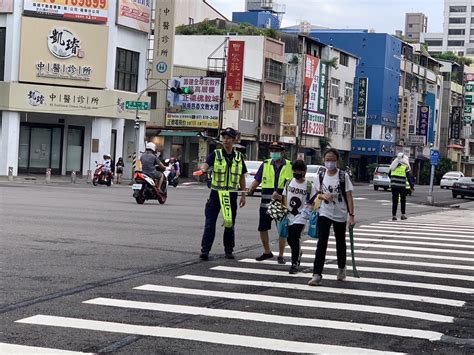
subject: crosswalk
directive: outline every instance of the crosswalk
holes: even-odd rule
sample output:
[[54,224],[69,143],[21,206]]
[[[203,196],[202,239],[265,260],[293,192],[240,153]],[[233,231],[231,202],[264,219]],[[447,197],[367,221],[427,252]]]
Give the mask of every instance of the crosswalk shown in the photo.
[[[421,347],[429,354],[442,347],[446,353],[456,352],[456,346],[446,343],[446,329],[454,327],[471,304],[474,294],[474,211],[444,211],[417,216],[402,222],[384,221],[358,226],[355,230],[357,268],[361,278],[352,278],[349,264],[347,281],[338,282],[335,275],[337,270],[334,240],[330,240],[322,287],[309,287],[306,282],[311,278],[317,240],[304,239],[302,246],[302,260],[299,273],[290,276],[287,265],[280,265],[274,259],[260,262],[248,257],[233,261],[203,263],[192,266],[164,282],[139,284],[126,291],[132,296],[125,298],[111,295],[84,299],[80,305],[89,307],[90,317],[73,317],[60,314],[33,314],[15,321],[26,331],[32,326],[59,329],[68,329],[70,334],[83,330],[95,332],[145,336],[156,339],[173,339],[190,342],[197,348],[204,345],[223,346],[222,351],[235,348],[237,353],[261,350],[294,353],[359,354],[394,354],[412,352]],[[62,353],[58,348],[0,343],[0,353]],[[139,322],[129,322],[120,310],[147,312],[154,314]],[[98,308],[115,310],[107,319],[100,319],[94,314]],[[165,319],[175,316],[186,316],[187,322],[166,323]],[[72,353],[82,349],[66,349]],[[289,248],[284,255],[289,259]]]

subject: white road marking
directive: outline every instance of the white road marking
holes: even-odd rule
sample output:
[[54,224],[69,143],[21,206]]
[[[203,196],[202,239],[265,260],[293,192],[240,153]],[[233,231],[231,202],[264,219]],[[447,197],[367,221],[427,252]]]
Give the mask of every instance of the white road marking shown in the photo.
[[[473,244],[474,240],[449,238],[443,237],[437,238],[439,237],[417,236],[410,236],[404,235],[402,236],[393,234],[381,233],[357,233],[357,235],[375,236],[379,236],[383,238],[379,240],[384,240],[392,238],[392,239],[395,238],[403,240],[408,239],[420,240],[433,241],[445,241],[454,242],[469,243]],[[354,230],[357,231],[357,229]]]
[[303,299],[275,296],[270,296],[262,294],[255,294],[208,290],[187,288],[172,287],[157,285],[144,285],[133,288],[137,290],[167,293],[211,297],[258,302],[280,304],[288,306],[296,306],[313,308],[332,309],[379,314],[383,314],[402,317],[426,320],[436,322],[442,322],[451,323],[454,321],[454,317],[443,315],[395,308],[349,303],[342,303]]
[[[378,251],[362,249],[356,249],[356,254],[382,255],[403,257],[412,258],[430,259],[439,260],[462,261],[472,261],[472,258],[458,258],[446,256],[436,255],[415,254],[411,253],[402,253],[382,251]],[[306,247],[304,246],[300,249],[305,250],[314,251],[317,249],[313,247]],[[315,255],[314,254],[304,254],[303,257],[310,258],[314,259]],[[291,257],[291,253],[285,253],[284,256]],[[358,244],[358,246],[363,246],[362,244]]]
[[[445,247],[448,247],[464,249],[474,249],[474,245],[457,244],[441,243],[419,242],[411,240],[391,239],[385,239],[363,238],[358,238],[359,235],[366,235],[363,233],[358,233],[354,229],[354,241],[360,240],[364,240],[368,242],[372,242],[394,244],[402,244],[432,246],[431,251],[438,251],[436,247],[443,247],[444,252],[448,252],[456,254],[473,254],[473,252],[468,250],[463,250],[445,249]],[[316,240],[308,240],[307,243],[312,244],[316,244],[319,242]],[[441,248],[438,252],[442,253]],[[403,236],[399,237],[403,239]],[[372,245],[376,247],[376,244]],[[427,248],[428,250],[431,248]]]
[[[444,229],[432,227],[432,228],[418,226],[412,225],[405,226],[399,225],[395,226],[391,226],[383,224],[374,224],[370,225],[362,225],[358,228],[368,228],[382,230],[387,230],[392,232],[397,233],[402,230],[407,230],[411,231],[413,229],[420,232],[431,232],[431,234],[435,234],[438,232],[452,232],[453,230],[448,229]],[[471,237],[474,241],[474,236],[473,231],[461,231],[456,228],[455,232],[460,234],[463,237]]]
[[[402,235],[406,235],[404,234],[411,235],[429,235],[427,236],[433,235],[433,232],[425,232],[411,231],[399,230],[395,233]],[[442,233],[436,232],[437,237],[438,236],[452,237],[463,238],[469,238],[469,236],[456,234],[450,233]],[[370,232],[371,230],[370,229],[358,228],[358,230],[362,231],[366,231]]]
[[461,300],[447,299],[414,295],[394,293],[351,289],[324,287],[312,287],[305,284],[300,284],[272,282],[252,280],[240,280],[225,278],[221,278],[187,274],[187,275],[176,276],[179,279],[215,283],[220,283],[255,286],[262,287],[268,287],[306,291],[315,292],[332,293],[344,295],[353,295],[366,297],[391,299],[412,301],[417,302],[437,304],[456,307],[461,307],[466,303]]
[[[386,259],[370,258],[356,257],[356,260],[362,262],[367,262],[387,264],[403,265],[420,266],[428,267],[433,268],[449,269],[464,270],[474,270],[474,266],[461,265],[449,264],[439,264],[433,263],[412,261],[398,260]],[[337,260],[336,256],[327,255],[325,260]]]
[[469,232],[474,232],[474,228],[464,224],[455,225],[449,224],[428,223],[424,223],[412,221],[412,216],[408,220],[402,221],[381,221],[375,224],[392,225],[405,225],[409,226],[411,225],[422,228],[424,227],[429,228],[433,228],[448,229],[452,231],[453,229],[457,231],[458,230]]
[[344,353],[365,354],[397,354],[361,348],[309,343],[251,336],[188,329],[153,326],[145,326],[103,321],[88,320],[76,318],[48,316],[44,315],[38,315],[31,317],[16,321],[22,323],[68,328],[94,330],[98,331],[158,337],[176,339],[182,339],[215,344],[219,344],[258,349],[272,350],[285,352],[302,353],[317,353],[340,354]]
[[59,354],[57,355],[64,354],[66,355],[71,354],[83,354],[81,355],[89,354],[93,353],[88,353],[71,351],[58,349],[39,347],[30,346],[4,343],[0,343],[0,354],[19,354],[28,355],[26,354],[39,355],[46,354],[50,355]]
[[392,201],[386,200],[376,200],[376,202],[383,203],[391,202]]
[[[393,269],[389,268],[373,267],[363,266],[357,265],[357,270],[371,272],[389,274],[397,274],[411,276],[416,276],[434,278],[438,278],[463,281],[474,282],[474,276],[464,275],[445,273],[434,272],[418,271],[410,269],[409,270],[401,269]],[[270,260],[258,261],[254,259],[240,259],[239,262],[257,264],[264,264],[284,266],[284,265],[277,264],[277,261]],[[334,264],[325,264],[324,269],[338,269],[338,266]],[[308,263],[302,262],[300,265],[304,267],[313,267],[313,263]]]
[[[393,280],[361,277],[362,278],[355,278],[348,275],[347,278],[349,282],[364,283],[376,284],[394,286],[416,288],[450,292],[468,294],[474,293],[474,289],[459,287],[448,286],[439,284],[434,284]],[[218,266],[211,268],[211,270],[255,274],[259,275],[276,276],[288,277],[305,278],[310,276],[306,273],[290,274],[286,271],[282,271],[265,269],[243,268],[237,267]],[[336,275],[327,275],[325,274],[323,279],[336,280]]]
[[272,324],[281,324],[291,326],[301,326],[317,328],[336,329],[342,329],[346,331],[354,331],[414,338],[424,339],[432,341],[439,341],[443,335],[442,333],[417,329],[402,328],[361,323],[297,317],[283,316],[261,313],[202,307],[188,306],[183,306],[175,304],[169,304],[123,300],[106,298],[96,298],[82,303],[114,307],[148,310],[163,312],[183,314],[239,320],[244,320],[256,322],[264,322]]
[[[474,252],[469,252],[445,250],[440,250],[432,248],[412,247],[408,246],[390,245],[386,245],[382,243],[363,243],[355,241],[355,247],[365,247],[383,249],[403,250],[410,251],[425,251],[437,253],[450,253],[461,254],[474,255]],[[464,261],[470,262],[474,262],[474,257],[459,257],[447,255],[421,254],[407,253],[405,254],[392,254],[394,255],[410,257],[430,258],[432,259]],[[357,241],[371,241],[370,239],[358,238]],[[303,247],[303,249],[310,250],[315,250],[315,247]],[[329,244],[335,245],[337,243],[333,241],[329,241]],[[374,251],[374,253],[381,253],[381,251]],[[357,249],[358,252],[361,249]]]

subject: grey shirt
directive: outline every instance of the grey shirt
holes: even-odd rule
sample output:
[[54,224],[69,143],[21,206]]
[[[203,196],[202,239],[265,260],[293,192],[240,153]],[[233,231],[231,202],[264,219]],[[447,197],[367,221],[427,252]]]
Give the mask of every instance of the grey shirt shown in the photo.
[[155,167],[156,165],[160,165],[160,161],[157,155],[154,154],[150,152],[146,152],[141,156],[140,160],[142,164],[142,171],[146,174],[154,175],[153,174],[157,171]]

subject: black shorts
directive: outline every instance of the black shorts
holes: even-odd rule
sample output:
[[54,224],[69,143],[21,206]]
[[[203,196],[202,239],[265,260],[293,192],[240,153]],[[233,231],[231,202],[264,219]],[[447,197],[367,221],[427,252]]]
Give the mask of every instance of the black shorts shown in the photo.
[[259,213],[259,223],[258,230],[259,232],[271,230],[271,227],[273,220],[266,212],[267,212],[267,208],[261,207],[260,206]]

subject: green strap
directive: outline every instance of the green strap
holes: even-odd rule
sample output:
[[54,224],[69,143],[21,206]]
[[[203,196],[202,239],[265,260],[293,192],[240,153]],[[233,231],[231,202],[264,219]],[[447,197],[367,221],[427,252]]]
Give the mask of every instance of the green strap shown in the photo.
[[350,225],[349,227],[349,231],[351,250],[352,264],[353,276],[357,278],[361,278],[360,277],[356,268],[355,260],[354,245],[354,232],[353,234],[354,229],[354,225]]
[[233,226],[233,222],[231,205],[230,198],[230,192],[221,190],[218,192],[220,203],[222,213],[224,221],[224,227],[227,228],[232,228]]

